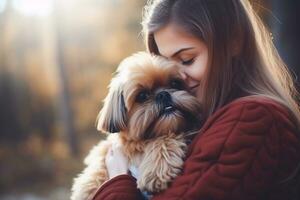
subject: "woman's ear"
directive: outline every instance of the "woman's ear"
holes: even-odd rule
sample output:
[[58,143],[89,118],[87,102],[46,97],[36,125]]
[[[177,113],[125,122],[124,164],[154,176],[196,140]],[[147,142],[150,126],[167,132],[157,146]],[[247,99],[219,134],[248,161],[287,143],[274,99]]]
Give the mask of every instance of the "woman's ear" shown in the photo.
[[[125,129],[126,129],[127,119],[127,109],[126,109],[124,100],[123,93],[120,86],[115,87],[114,88],[112,83],[109,92],[104,101],[104,105],[97,118],[98,122],[97,126],[97,130],[105,132],[114,133],[119,132]],[[112,80],[115,81],[117,80]]]

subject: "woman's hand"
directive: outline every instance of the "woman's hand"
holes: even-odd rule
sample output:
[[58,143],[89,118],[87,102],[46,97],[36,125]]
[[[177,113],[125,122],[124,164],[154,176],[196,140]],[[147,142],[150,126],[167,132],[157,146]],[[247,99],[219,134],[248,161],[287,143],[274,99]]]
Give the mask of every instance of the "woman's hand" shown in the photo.
[[122,151],[122,147],[120,143],[114,142],[116,143],[113,143],[106,156],[106,157],[105,161],[108,172],[109,178],[110,179],[116,176],[129,173],[128,172],[128,168],[129,168],[128,164],[128,160]]

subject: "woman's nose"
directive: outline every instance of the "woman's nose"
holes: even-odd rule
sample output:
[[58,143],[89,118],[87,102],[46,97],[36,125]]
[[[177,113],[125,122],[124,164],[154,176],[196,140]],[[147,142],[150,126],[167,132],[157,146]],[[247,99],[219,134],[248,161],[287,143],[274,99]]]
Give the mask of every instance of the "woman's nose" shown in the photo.
[[179,73],[182,79],[185,80],[187,79],[187,74],[186,74],[184,69],[182,67],[179,71]]

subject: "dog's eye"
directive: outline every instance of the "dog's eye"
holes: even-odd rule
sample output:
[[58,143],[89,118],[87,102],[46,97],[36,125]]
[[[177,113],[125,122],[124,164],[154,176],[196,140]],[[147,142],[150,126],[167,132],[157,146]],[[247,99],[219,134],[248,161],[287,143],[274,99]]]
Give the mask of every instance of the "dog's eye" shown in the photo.
[[144,101],[148,100],[149,96],[150,96],[150,92],[146,90],[139,92],[137,96],[136,97],[136,102],[141,103],[146,102]]
[[174,79],[170,81],[170,84],[171,88],[175,89],[182,90],[185,88],[185,84],[184,84],[183,80],[179,79]]

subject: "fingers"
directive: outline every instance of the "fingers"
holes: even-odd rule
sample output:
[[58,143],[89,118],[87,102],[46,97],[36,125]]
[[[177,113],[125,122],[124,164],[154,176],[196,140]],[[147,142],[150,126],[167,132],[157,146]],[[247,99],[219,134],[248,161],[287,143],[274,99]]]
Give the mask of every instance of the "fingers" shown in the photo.
[[107,154],[107,156],[113,156],[114,152],[116,152],[118,150],[119,146],[120,145],[116,142],[113,142],[108,149]]
[[111,148],[111,154],[115,154],[114,155],[121,153],[119,152],[122,152],[122,147],[121,143],[117,142],[113,142]]
[[113,155],[113,151],[112,147],[109,147],[107,155],[112,156]]
[[114,152],[116,152],[120,149],[120,145],[115,142],[113,142],[109,148],[106,155],[106,160],[107,160],[112,157],[114,156]]
[[109,147],[109,148],[105,157],[105,161],[106,167],[108,166],[111,161],[111,160],[113,157],[113,152],[112,147]]
[[107,151],[105,158],[107,164],[107,161],[113,157],[113,151],[112,146],[110,146]]
[[120,141],[115,141],[112,143],[112,147],[114,151],[115,150],[118,149],[122,147],[122,145]]
[[122,151],[122,147],[120,143],[118,142],[113,142],[109,148],[106,155],[106,160],[109,159],[109,158],[115,156],[113,155],[118,155],[120,151],[121,152]]
[[122,145],[121,145],[117,143],[112,143],[108,150],[105,158],[105,162],[109,177],[111,178],[115,176],[123,174],[127,174],[128,170],[128,160],[127,158],[122,151]]

